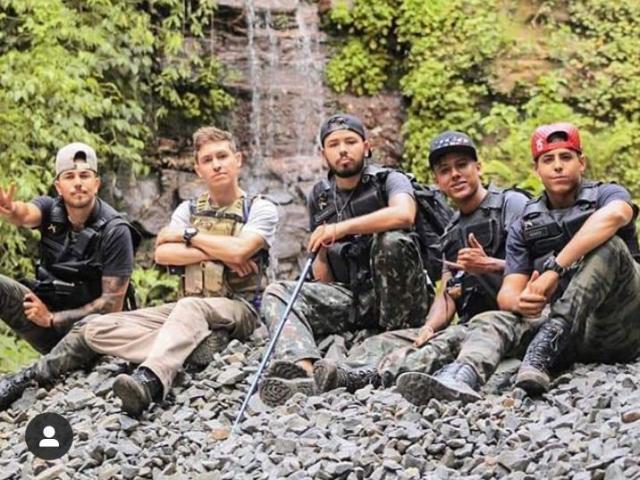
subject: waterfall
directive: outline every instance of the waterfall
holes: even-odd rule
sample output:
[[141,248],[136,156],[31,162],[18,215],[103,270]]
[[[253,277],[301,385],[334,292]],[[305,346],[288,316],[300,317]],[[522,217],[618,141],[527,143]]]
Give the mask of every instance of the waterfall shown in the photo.
[[254,165],[260,165],[263,159],[261,139],[261,132],[262,128],[261,121],[261,69],[256,46],[256,13],[253,0],[245,0],[248,44],[249,79],[251,90],[251,111],[250,120],[251,142],[251,160]]
[[251,149],[250,156],[251,164],[258,169],[265,163],[280,164],[316,155],[315,139],[317,130],[324,116],[324,98],[322,76],[323,66],[319,50],[316,5],[299,0],[292,3],[291,11],[270,10],[267,3],[254,0],[245,0],[247,32],[248,83],[251,90],[251,104],[250,121]]
[[297,60],[296,65],[298,72],[305,80],[305,90],[310,93],[301,103],[300,108],[296,109],[296,123],[299,129],[297,154],[303,156],[315,155],[316,140],[314,134],[310,143],[305,131],[316,131],[324,117],[324,102],[322,77],[323,65],[319,60],[319,49],[317,32],[310,32],[304,16],[309,10],[309,5],[305,4],[303,0],[298,0],[295,17],[298,33]]

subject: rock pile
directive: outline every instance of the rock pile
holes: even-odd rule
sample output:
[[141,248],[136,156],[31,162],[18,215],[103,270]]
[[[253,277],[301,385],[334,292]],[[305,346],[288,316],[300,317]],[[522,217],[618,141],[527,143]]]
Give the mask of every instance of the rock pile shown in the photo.
[[[499,478],[522,479],[562,478],[585,479],[640,479],[640,362],[627,365],[580,365],[558,377],[551,392],[538,400],[527,398],[523,391],[507,388],[518,362],[510,361],[485,389],[485,400],[469,405],[432,401],[420,409],[408,403],[394,390],[361,389],[354,396],[341,390],[311,397],[295,396],[285,405],[270,410],[254,395],[240,432],[231,436],[229,430],[263,351],[235,341],[202,372],[180,375],[170,397],[137,420],[122,414],[110,388],[116,374],[129,367],[121,362],[105,358],[91,373],[77,372],[51,390],[30,389],[6,412],[0,413],[0,478],[79,479],[199,478],[204,480],[252,478],[327,479],[480,479]],[[34,458],[24,443],[24,431],[29,419],[46,410],[63,414],[71,423],[75,436],[70,452],[59,461],[45,462]]]

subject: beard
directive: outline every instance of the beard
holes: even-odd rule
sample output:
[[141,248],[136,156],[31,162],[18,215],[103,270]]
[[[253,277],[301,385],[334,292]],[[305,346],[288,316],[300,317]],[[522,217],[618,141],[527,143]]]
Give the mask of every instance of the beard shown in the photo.
[[362,158],[358,161],[355,161],[349,165],[341,167],[337,166],[330,166],[331,173],[338,177],[343,178],[349,178],[357,175],[361,172],[364,167],[364,158]]

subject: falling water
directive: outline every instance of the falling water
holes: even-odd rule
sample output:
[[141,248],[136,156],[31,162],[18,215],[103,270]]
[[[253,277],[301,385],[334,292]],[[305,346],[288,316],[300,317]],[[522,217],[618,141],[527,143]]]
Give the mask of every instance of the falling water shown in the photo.
[[261,165],[263,158],[261,139],[261,69],[259,61],[255,38],[256,34],[256,14],[253,0],[245,0],[248,39],[249,77],[252,94],[251,99],[251,106],[250,127],[252,143],[251,147],[252,157],[252,163],[255,165]]
[[[315,155],[315,134],[324,114],[323,103],[322,63],[319,59],[318,33],[315,27],[310,27],[308,18],[315,13],[316,6],[299,0],[291,14],[291,26],[295,25],[292,35],[278,30],[282,25],[282,12],[278,13],[280,22],[274,22],[274,16],[269,9],[256,8],[255,0],[245,0],[248,39],[249,83],[251,90],[251,108],[250,123],[252,164],[259,168],[265,160],[276,157],[285,158],[309,157]],[[283,119],[284,112],[291,112]]]
[[295,18],[298,31],[298,43],[296,65],[298,72],[305,80],[305,91],[312,93],[303,98],[300,106],[296,110],[296,124],[299,130],[297,154],[301,156],[313,155],[315,148],[315,135],[309,140],[307,132],[313,132],[324,118],[324,104],[322,74],[323,64],[317,60],[319,47],[317,40],[318,35],[314,35],[316,40],[312,42],[312,36],[305,20],[305,8],[309,8],[302,0],[298,0]]

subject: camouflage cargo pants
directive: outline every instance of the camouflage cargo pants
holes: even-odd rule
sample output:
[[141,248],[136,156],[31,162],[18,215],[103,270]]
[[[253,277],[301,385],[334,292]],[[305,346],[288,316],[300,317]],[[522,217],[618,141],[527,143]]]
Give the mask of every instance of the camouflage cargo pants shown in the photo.
[[391,381],[400,374],[407,371],[419,371],[425,373],[431,373],[445,364],[454,360],[466,335],[467,329],[466,325],[452,325],[438,332],[422,347],[417,348],[412,345],[419,333],[420,328],[407,329],[385,332],[368,338],[350,350],[344,363],[352,368],[365,365],[377,365],[379,373],[385,378],[385,382]]
[[25,295],[31,291],[28,288],[13,279],[0,275],[0,319],[6,324],[20,337],[29,343],[35,349],[41,353],[47,353],[54,347],[67,332],[67,329],[59,330],[55,328],[43,328],[28,320],[24,313],[24,309],[23,304]]
[[[551,304],[546,314],[548,318],[557,317],[564,319],[571,325],[571,338],[569,348],[563,355],[562,362],[582,361],[587,362],[618,362],[634,360],[640,353],[640,266],[634,260],[624,242],[619,237],[614,237],[587,255],[580,263],[568,286],[558,300]],[[474,317],[469,325],[469,331],[456,360],[473,366],[483,381],[487,380],[504,356],[519,356],[523,354],[529,342],[544,318],[535,321],[510,312],[497,311],[484,313]]]
[[[354,294],[342,283],[304,283],[276,347],[276,357],[294,361],[305,359],[320,359],[321,355],[315,340],[331,334],[364,329],[388,330],[418,326],[423,323],[431,302],[431,289],[427,275],[423,269],[418,249],[409,236],[399,230],[375,234],[371,249],[372,288],[359,294],[359,306],[354,306]],[[266,324],[272,332],[281,319],[296,283],[288,281],[271,284],[266,290],[263,297],[262,312]]]

